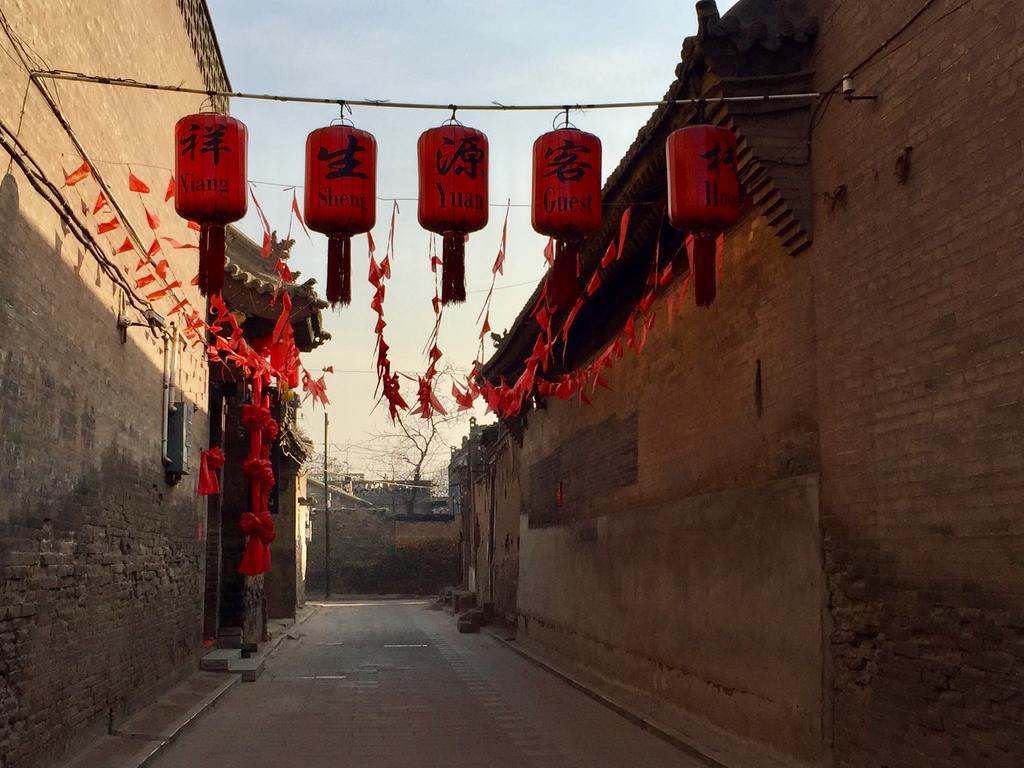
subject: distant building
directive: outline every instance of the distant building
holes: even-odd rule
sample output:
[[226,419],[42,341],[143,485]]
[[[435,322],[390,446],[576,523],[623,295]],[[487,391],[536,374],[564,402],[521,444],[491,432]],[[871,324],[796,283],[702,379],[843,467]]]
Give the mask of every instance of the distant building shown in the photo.
[[[329,513],[324,512],[322,479],[316,479],[315,473],[307,478],[307,495],[312,517],[306,576],[307,587],[312,593],[324,594],[327,586],[325,563],[330,561],[330,592],[332,596],[348,594],[437,594],[442,587],[458,582],[459,521],[448,513],[446,498],[430,500],[428,487],[423,494],[424,502],[417,502],[413,515],[406,512],[412,497],[388,484],[356,482],[353,487],[366,497],[347,490],[354,485],[343,478],[339,485],[329,484]],[[328,517],[330,521],[329,545],[325,530]]]

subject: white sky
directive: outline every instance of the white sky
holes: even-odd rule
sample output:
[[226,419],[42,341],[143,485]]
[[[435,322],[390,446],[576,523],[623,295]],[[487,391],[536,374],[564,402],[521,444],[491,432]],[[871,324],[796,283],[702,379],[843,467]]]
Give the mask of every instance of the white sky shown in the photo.
[[[572,103],[660,99],[673,79],[683,39],[696,31],[694,3],[690,0],[589,0],[494,2],[459,0],[398,0],[354,3],[349,0],[211,0],[210,9],[234,89],[264,93],[437,102]],[[311,373],[332,364],[337,372],[327,376],[332,450],[354,470],[375,475],[373,434],[390,427],[385,407],[374,408],[372,288],[366,283],[366,238],[359,237],[353,244],[353,305],[323,315],[332,340],[303,359]],[[528,204],[531,176],[531,145],[537,135],[551,129],[554,113],[464,113],[460,120],[487,133],[490,145],[490,193],[492,205],[512,201],[505,275],[499,275],[491,311],[491,325],[498,333],[510,325],[544,272],[543,238],[531,230]],[[427,366],[422,350],[433,323],[433,283],[427,254],[429,235],[417,225],[415,200],[399,202],[395,268],[386,297],[387,338],[395,370],[421,373]],[[335,107],[234,100],[230,109],[249,127],[249,177],[256,182],[302,185],[305,135],[338,116]],[[356,108],[351,119],[378,139],[378,195],[383,198],[416,197],[416,141],[421,131],[439,124],[449,115],[435,112]],[[478,347],[478,316],[499,242],[504,207],[492,207],[488,228],[473,235],[467,246],[467,304],[446,309],[439,343],[446,362],[468,371]],[[611,172],[651,112],[650,108],[573,114],[576,126],[598,135],[603,143],[605,177]],[[292,267],[323,288],[327,239],[314,232],[312,244],[295,223]],[[257,193],[274,229],[287,230],[292,192],[259,183]],[[380,200],[374,238],[382,255],[392,206]],[[304,428],[319,445],[323,439],[323,416],[305,405]],[[241,227],[258,242],[262,231],[252,206]],[[402,382],[407,401],[414,401],[415,382]],[[722,14],[734,3],[720,0]],[[462,440],[456,429],[447,442]]]

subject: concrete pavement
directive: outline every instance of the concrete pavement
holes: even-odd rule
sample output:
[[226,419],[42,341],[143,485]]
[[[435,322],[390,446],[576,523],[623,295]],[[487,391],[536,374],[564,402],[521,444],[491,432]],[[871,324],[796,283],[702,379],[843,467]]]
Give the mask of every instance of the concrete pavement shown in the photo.
[[635,768],[696,768],[700,763],[625,720],[483,634],[459,635],[450,616],[414,602],[364,602],[353,604],[330,604],[293,632],[257,682],[235,686],[218,705],[156,760],[155,768],[406,768]]

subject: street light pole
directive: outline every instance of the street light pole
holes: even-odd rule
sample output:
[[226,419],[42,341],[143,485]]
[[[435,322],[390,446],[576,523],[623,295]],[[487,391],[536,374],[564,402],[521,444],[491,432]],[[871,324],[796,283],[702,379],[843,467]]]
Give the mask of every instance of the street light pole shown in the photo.
[[324,470],[323,474],[324,496],[325,553],[325,599],[329,599],[331,588],[331,568],[330,523],[328,477],[328,415],[325,408],[324,417]]

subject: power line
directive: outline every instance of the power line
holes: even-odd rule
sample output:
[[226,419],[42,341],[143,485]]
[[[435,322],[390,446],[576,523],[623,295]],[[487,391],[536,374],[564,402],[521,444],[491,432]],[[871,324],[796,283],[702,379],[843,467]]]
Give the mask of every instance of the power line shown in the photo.
[[347,106],[359,106],[413,110],[452,111],[453,118],[457,111],[562,111],[656,107],[666,105],[690,105],[724,103],[762,103],[813,99],[823,95],[817,92],[772,94],[746,96],[645,100],[580,104],[572,102],[541,104],[506,104],[496,101],[484,104],[401,102],[384,99],[355,99],[312,97],[206,89],[177,85],[149,83],[133,79],[89,74],[66,70],[31,70],[32,79],[50,79],[92,83],[120,87],[203,95],[212,98],[231,98],[283,102],[336,105],[343,110]]

